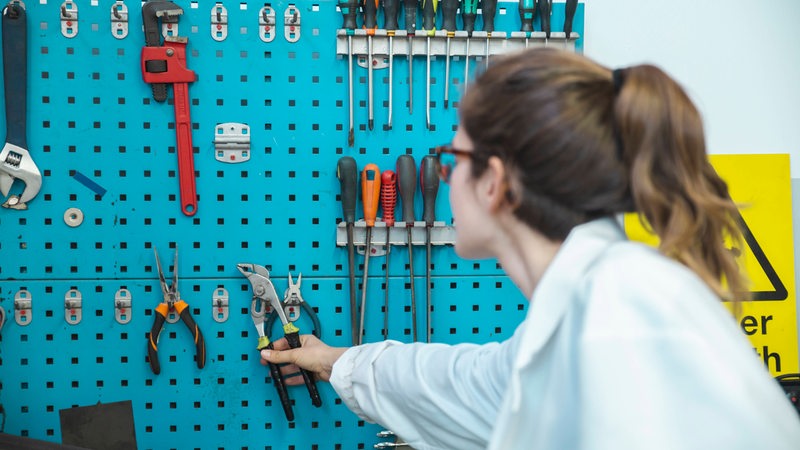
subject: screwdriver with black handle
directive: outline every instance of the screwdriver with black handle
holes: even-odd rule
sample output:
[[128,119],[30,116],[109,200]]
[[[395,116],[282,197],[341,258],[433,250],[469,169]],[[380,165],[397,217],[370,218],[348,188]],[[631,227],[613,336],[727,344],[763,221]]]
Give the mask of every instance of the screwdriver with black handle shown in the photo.
[[388,38],[388,63],[389,77],[388,82],[389,86],[388,99],[388,110],[387,129],[392,129],[393,109],[393,58],[394,54],[393,47],[393,38],[398,27],[398,0],[383,0],[384,26],[386,30]]
[[373,38],[377,25],[377,18],[378,0],[364,0],[363,7],[364,14],[363,27],[366,31],[367,37],[367,46],[368,52],[367,56],[368,78],[368,126],[369,130],[373,130],[374,126],[374,106],[373,83]]
[[423,29],[426,34],[426,125],[427,129],[431,130],[430,109],[430,97],[431,75],[431,37],[435,35],[436,25],[435,23],[438,0],[422,0],[423,24]]
[[477,10],[478,0],[463,0],[462,9],[462,17],[464,28],[467,34],[465,56],[464,91],[468,87],[469,74],[470,39],[474,30],[475,20],[477,16]]
[[396,166],[397,184],[400,195],[402,207],[402,219],[405,223],[407,231],[407,239],[409,254],[409,265],[411,300],[412,326],[412,334],[414,343],[418,340],[416,310],[414,278],[413,261],[413,230],[415,217],[414,210],[414,200],[416,189],[416,166],[412,155],[402,155],[397,159]]
[[550,18],[552,9],[551,0],[538,0],[537,8],[539,13],[542,30],[545,34],[546,39],[545,46],[551,35],[551,22]]
[[445,109],[448,109],[449,99],[450,71],[451,38],[454,37],[456,29],[456,16],[460,0],[442,0],[442,29],[447,30],[446,45],[445,78],[444,105]]
[[432,155],[426,155],[422,160],[420,170],[420,185],[423,197],[423,218],[426,228],[426,338],[426,342],[431,342],[431,234],[435,219],[435,204],[439,186],[439,180],[436,157]]
[[391,230],[395,223],[394,212],[397,198],[396,185],[397,180],[395,172],[391,170],[384,170],[381,176],[381,191],[380,196],[381,206],[383,210],[383,220],[386,226],[386,242],[385,249],[386,253],[385,274],[384,323],[384,339],[388,338],[389,285],[390,238]]
[[408,44],[407,59],[409,74],[408,78],[409,92],[409,99],[408,104],[409,110],[409,114],[413,114],[413,40],[416,30],[416,18],[419,0],[403,0],[404,15]]
[[573,27],[574,18],[578,4],[578,0],[567,0],[565,7],[565,20],[563,30],[565,34],[565,48],[567,48],[567,44],[571,36],[572,31]]
[[491,34],[494,30],[494,22],[497,6],[497,0],[482,0],[483,31],[487,32],[485,52],[485,63],[487,70],[489,65],[490,47],[490,42]]
[[354,236],[355,213],[357,197],[358,172],[355,159],[349,156],[344,156],[338,161],[337,168],[337,177],[339,180],[341,188],[341,200],[343,211],[343,218],[346,225],[348,258],[350,301],[351,331],[352,335],[353,345],[358,345],[358,330],[355,273],[355,259]]
[[346,30],[348,45],[348,76],[349,110],[349,122],[348,145],[352,147],[354,144],[354,119],[353,70],[353,50],[352,37],[355,31],[357,25],[356,21],[356,17],[358,9],[358,0],[346,0],[338,4],[343,15],[343,24],[342,28]]
[[362,201],[364,213],[364,219],[366,227],[365,252],[363,275],[358,341],[359,345],[363,342],[367,287],[369,263],[371,251],[371,244],[372,232],[376,219],[379,200],[381,179],[379,169],[377,165],[370,163],[365,166],[361,174],[361,179]]
[[535,11],[535,0],[519,0],[518,10],[521,22],[521,26],[520,31],[525,32],[525,48],[528,48],[530,35],[534,31],[533,27],[533,23]]

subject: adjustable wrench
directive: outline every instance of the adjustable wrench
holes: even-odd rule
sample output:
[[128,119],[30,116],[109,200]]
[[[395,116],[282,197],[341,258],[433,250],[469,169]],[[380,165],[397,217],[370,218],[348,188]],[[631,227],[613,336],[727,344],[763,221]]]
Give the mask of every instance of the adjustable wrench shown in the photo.
[[40,172],[28,152],[26,136],[27,96],[27,35],[26,12],[21,2],[12,1],[2,10],[2,35],[5,103],[7,127],[6,141],[0,152],[0,192],[7,197],[15,179],[24,182],[25,187],[19,198],[13,196],[3,206],[15,209],[26,209],[26,203],[38,194],[42,181]]

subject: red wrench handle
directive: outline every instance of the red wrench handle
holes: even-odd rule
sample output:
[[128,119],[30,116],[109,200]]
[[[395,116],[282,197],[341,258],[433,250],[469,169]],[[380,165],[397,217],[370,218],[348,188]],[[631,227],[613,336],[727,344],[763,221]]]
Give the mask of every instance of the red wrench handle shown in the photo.
[[191,128],[190,105],[188,93],[188,83],[173,83],[176,137],[178,162],[178,169],[181,204],[181,209],[186,216],[193,216],[197,211],[196,183],[193,156],[193,149]]

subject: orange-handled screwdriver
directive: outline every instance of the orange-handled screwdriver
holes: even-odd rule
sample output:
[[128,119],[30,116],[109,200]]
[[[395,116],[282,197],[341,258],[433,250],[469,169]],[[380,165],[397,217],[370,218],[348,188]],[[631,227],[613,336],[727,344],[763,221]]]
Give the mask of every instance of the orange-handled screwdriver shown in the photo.
[[364,270],[362,284],[362,293],[359,329],[359,344],[363,342],[365,309],[367,287],[369,259],[371,251],[370,247],[371,243],[371,233],[375,223],[379,201],[381,181],[380,176],[380,171],[377,165],[370,163],[365,166],[361,174],[362,198],[366,228]]

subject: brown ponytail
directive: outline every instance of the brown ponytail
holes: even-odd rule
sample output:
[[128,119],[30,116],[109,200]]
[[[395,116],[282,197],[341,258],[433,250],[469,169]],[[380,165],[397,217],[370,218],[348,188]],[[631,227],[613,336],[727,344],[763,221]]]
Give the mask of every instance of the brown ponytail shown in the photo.
[[[724,243],[725,236],[732,239],[735,245],[741,243],[741,231],[737,223],[738,211],[729,196],[727,185],[716,173],[707,158],[702,121],[699,113],[682,88],[660,69],[648,64],[624,69],[622,82],[614,107],[614,117],[623,159],[630,168],[631,191],[637,210],[646,221],[646,225],[660,237],[660,250],[693,270],[720,296],[727,299],[742,298],[746,284],[734,256]],[[722,279],[727,283],[727,289],[723,287]]]
[[615,81],[610,70],[582,56],[551,49],[534,49],[495,60],[491,67],[471,85],[460,105],[461,124],[474,144],[472,176],[480,176],[491,156],[500,157],[509,171],[509,200],[517,217],[552,240],[564,240],[574,226],[598,218],[635,210],[661,239],[660,250],[695,271],[722,299],[741,298],[746,286],[733,254],[723,245],[726,237],[736,244],[741,241],[737,209],[729,197],[727,187],[708,162],[700,114],[680,86],[659,69],[651,66],[639,66],[619,71]]

